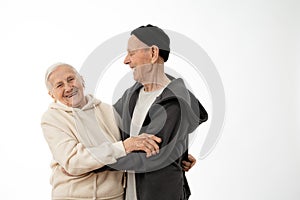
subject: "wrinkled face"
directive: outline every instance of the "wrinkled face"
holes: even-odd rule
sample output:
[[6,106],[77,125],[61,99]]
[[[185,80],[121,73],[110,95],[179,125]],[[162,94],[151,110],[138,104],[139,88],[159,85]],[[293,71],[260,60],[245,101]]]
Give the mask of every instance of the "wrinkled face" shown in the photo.
[[59,101],[65,105],[71,107],[77,108],[81,108],[86,104],[84,94],[84,90],[83,81],[82,79],[73,69],[66,65],[61,65],[63,66],[60,66],[51,73],[49,77],[49,83],[51,84],[52,88],[49,92],[52,98]]
[[128,42],[128,46],[127,51],[128,51],[127,55],[124,60],[124,64],[128,64],[131,69],[133,69],[134,80],[139,81],[141,78],[141,73],[143,73],[141,69],[142,68],[146,66],[151,64],[151,51],[149,46],[148,46],[137,38],[137,37],[133,35],[129,38]]

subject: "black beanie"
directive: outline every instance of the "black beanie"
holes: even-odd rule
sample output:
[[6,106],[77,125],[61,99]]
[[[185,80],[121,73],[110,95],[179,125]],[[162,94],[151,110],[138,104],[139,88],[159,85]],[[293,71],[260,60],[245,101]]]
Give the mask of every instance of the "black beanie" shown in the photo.
[[131,32],[131,35],[135,35],[138,39],[149,46],[156,45],[159,49],[159,54],[164,60],[165,63],[168,59],[170,51],[170,40],[167,34],[161,29],[157,27],[150,24],[146,25],[148,26],[141,26],[138,28],[137,28]]

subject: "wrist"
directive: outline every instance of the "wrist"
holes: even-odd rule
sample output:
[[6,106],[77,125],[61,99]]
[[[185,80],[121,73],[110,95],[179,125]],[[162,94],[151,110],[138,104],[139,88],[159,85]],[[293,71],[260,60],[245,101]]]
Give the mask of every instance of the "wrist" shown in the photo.
[[126,153],[128,154],[128,153],[132,152],[132,149],[131,140],[132,139],[128,138],[127,139],[123,141],[123,145]]

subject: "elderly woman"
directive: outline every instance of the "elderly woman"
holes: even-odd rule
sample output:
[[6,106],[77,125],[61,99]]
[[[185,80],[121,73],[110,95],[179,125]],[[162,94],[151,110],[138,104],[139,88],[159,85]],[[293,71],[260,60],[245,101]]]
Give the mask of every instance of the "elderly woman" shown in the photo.
[[112,107],[96,99],[91,95],[84,95],[84,81],[75,68],[67,64],[59,63],[49,68],[46,73],[45,80],[50,96],[55,100],[50,104],[49,109],[44,113],[41,123],[42,129],[45,137],[53,156],[53,161],[51,165],[53,172],[51,179],[52,189],[52,199],[68,199],[77,200],[81,199],[114,200],[123,200],[124,190],[124,172],[111,170],[96,170],[108,164],[115,163],[118,158],[122,157],[131,152],[137,150],[145,151],[148,157],[158,152],[159,148],[157,144],[162,140],[154,135],[142,134],[141,136],[128,138],[124,142],[120,141],[120,135],[118,127],[115,122]]

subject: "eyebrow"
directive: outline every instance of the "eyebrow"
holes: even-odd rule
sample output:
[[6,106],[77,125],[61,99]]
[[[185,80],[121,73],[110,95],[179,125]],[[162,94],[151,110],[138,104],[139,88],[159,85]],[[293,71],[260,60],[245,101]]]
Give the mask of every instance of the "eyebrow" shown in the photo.
[[75,78],[77,76],[75,75],[70,75],[67,77],[67,81],[69,78]]
[[[65,79],[67,80],[71,78],[75,78],[76,76],[77,75],[72,75],[74,74],[70,75]],[[54,86],[56,86],[63,83],[63,81],[59,81],[55,83],[54,82]]]
[[54,83],[54,86],[56,86],[63,83],[64,82],[61,81]]

